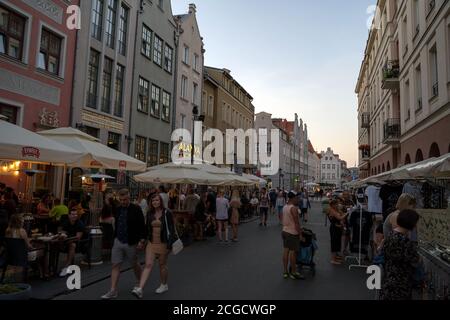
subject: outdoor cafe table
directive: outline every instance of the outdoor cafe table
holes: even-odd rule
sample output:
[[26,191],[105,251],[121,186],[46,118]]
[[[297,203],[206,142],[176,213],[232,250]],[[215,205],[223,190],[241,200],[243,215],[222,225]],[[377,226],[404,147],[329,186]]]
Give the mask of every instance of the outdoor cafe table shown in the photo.
[[60,235],[54,235],[52,236],[40,236],[35,238],[33,237],[31,241],[34,247],[44,247],[45,267],[45,273],[56,274],[58,270],[56,270],[57,264],[56,258],[58,257],[57,252],[63,244],[69,243],[73,241],[77,241],[78,239],[77,237],[73,237],[61,238]]

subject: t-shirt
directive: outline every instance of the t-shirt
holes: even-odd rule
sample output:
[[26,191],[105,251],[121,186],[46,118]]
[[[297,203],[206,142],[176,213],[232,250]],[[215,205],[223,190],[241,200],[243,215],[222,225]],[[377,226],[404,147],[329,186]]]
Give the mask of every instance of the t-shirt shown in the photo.
[[349,225],[352,229],[352,247],[357,249],[359,245],[360,223],[361,221],[361,245],[368,245],[371,233],[370,233],[373,223],[372,214],[364,209],[356,208],[351,211],[349,221]]
[[80,232],[84,232],[84,224],[79,220],[75,220],[77,221],[73,224],[71,224],[69,219],[66,219],[62,224],[62,230],[66,232],[68,237],[74,237]]
[[225,198],[221,197],[223,198],[217,198],[216,201],[216,219],[221,220],[228,220],[228,216],[229,200]]
[[382,201],[379,196],[380,192],[380,187],[372,186],[368,186],[365,191],[365,194],[368,198],[368,211],[372,213],[376,213],[381,214],[382,212]]
[[253,205],[257,205],[259,202],[257,198],[252,198],[250,202],[252,206]]
[[61,204],[51,208],[53,209],[49,212],[49,216],[52,217],[53,217],[57,220],[55,221],[60,221],[61,217],[68,214],[68,207],[62,204]]
[[385,220],[387,216],[391,213],[396,210],[396,206],[398,199],[402,193],[403,186],[399,185],[397,186],[383,185],[380,190],[380,192],[379,197],[382,199],[383,203],[382,207],[383,219]]
[[261,195],[260,200],[260,207],[269,207],[269,198],[267,194],[263,195]]

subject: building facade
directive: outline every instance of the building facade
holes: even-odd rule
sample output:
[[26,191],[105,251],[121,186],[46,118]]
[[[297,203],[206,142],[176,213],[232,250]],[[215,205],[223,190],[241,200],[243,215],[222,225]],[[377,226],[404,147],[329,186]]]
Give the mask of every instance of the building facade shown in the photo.
[[[204,129],[212,128],[220,130],[223,134],[224,148],[223,162],[226,163],[225,134],[227,129],[241,129],[246,130],[254,127],[254,107],[252,103],[253,98],[231,75],[231,71],[227,69],[222,69],[204,66],[204,88],[202,94],[203,108],[203,113],[205,116]],[[237,165],[236,160],[234,165],[227,164],[229,167],[238,172],[243,172],[254,173],[256,167],[250,164],[246,155],[245,165]],[[236,159],[236,154],[228,154],[229,157]],[[246,149],[249,149],[248,141],[246,141]]]
[[308,178],[308,182],[319,183],[321,182],[321,165],[319,156],[317,155],[311,142],[308,139],[308,175],[307,173]]
[[[20,1],[8,0],[1,0],[0,5],[0,114],[8,121],[32,131],[38,131],[69,126],[76,40],[76,25],[68,29],[67,22],[72,25],[72,14],[67,12],[69,5],[77,5],[79,1],[45,0],[40,1],[24,0]],[[35,168],[46,170],[48,174],[36,174],[34,180],[34,190],[44,189],[59,195],[58,185],[61,177],[55,167],[45,167],[40,165]],[[25,183],[18,183],[27,179],[24,173],[18,175],[2,178],[3,182],[15,189],[17,193],[24,191]]]
[[135,38],[136,18],[139,8],[139,0],[91,0],[82,0],[80,4],[81,14],[81,27],[78,34],[73,88],[74,92],[72,103],[71,125],[99,139],[102,143],[127,154],[131,140],[129,134],[129,126],[131,107],[133,64],[135,45]]
[[173,114],[175,79],[175,72],[177,64],[175,52],[177,51],[176,42],[176,24],[172,14],[171,2],[167,0],[154,1],[142,0],[141,10],[137,18],[135,55],[130,123],[129,134],[132,140],[130,147],[130,155],[146,163],[149,167],[169,162],[171,154],[171,141]]
[[370,33],[356,88],[358,97],[359,143],[360,152],[359,161],[360,177],[363,178],[393,169],[405,164],[417,162],[450,152],[450,109],[449,100],[450,60],[450,18],[449,14],[450,2],[443,0],[412,1],[402,0],[379,0],[380,17],[374,20],[373,28]]
[[177,79],[176,90],[175,113],[174,129],[179,128],[188,129],[192,134],[193,114],[193,108],[196,106],[200,115],[201,113],[202,100],[204,97],[202,73],[204,61],[204,51],[203,44],[196,18],[196,8],[195,4],[190,4],[188,13],[175,16],[179,35],[177,67],[176,75]]
[[321,176],[322,174],[321,183],[327,184],[334,185],[338,188],[342,187],[341,186],[341,160],[339,159],[339,155],[335,154],[331,148],[327,148],[327,151],[321,151]]
[[293,187],[298,188],[304,185],[308,179],[308,133],[306,124],[304,124],[302,119],[299,119],[297,114],[295,114],[295,121],[288,121],[285,119],[274,119],[273,121],[276,126],[287,132],[290,138],[291,148],[291,160],[290,171],[292,178]]
[[[267,148],[268,152],[271,152],[273,144],[277,143],[279,146],[279,169],[277,174],[265,177],[271,182],[272,187],[281,188],[287,190],[291,190],[293,186],[291,172],[291,147],[290,138],[287,132],[286,132],[275,124],[270,113],[263,112],[255,114],[255,118],[254,127],[258,133],[260,129],[267,130]],[[280,130],[280,135],[278,141],[271,141],[270,131],[274,129]],[[260,143],[257,146],[257,151],[259,151]],[[259,169],[261,169],[259,164]]]

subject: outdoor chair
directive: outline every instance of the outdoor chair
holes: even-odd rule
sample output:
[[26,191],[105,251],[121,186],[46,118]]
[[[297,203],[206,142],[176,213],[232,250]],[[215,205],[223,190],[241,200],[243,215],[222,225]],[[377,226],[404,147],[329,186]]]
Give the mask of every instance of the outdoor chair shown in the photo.
[[91,257],[92,239],[89,233],[85,232],[81,240],[75,240],[71,237],[63,242],[63,246],[57,249],[55,255],[55,270],[58,270],[59,260],[61,253],[68,253],[68,247],[67,249],[68,244],[75,242],[77,243],[74,259],[70,264],[74,264],[76,255],[81,253],[86,256],[86,261],[90,270],[91,266]]
[[28,252],[37,251],[43,248],[36,248],[32,250],[28,250],[24,239],[8,238],[4,238],[5,258],[2,265],[0,265],[0,268],[3,268],[2,275],[0,281],[1,284],[4,279],[8,266],[14,266],[23,268],[23,279],[25,282],[27,281],[29,264],[28,259]]

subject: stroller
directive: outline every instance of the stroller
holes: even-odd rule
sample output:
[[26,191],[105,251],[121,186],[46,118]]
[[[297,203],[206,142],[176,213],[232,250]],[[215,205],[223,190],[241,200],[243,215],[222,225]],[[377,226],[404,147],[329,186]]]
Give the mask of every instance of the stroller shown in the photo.
[[315,252],[318,248],[316,235],[314,234],[312,230],[304,228],[303,231],[303,235],[304,241],[300,242],[300,249],[297,258],[297,267],[300,272],[304,266],[309,267],[313,276],[315,276],[315,269],[314,256]]

